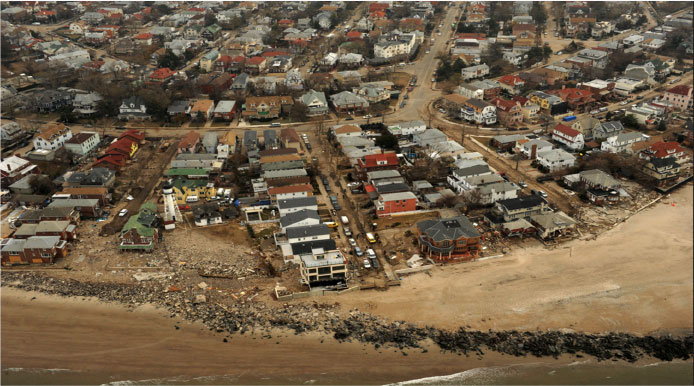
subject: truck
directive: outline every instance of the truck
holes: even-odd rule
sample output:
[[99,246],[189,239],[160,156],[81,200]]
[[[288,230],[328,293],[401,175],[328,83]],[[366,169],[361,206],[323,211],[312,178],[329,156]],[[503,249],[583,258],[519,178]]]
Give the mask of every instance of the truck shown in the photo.
[[341,216],[340,218],[343,225],[347,225],[349,224],[349,220],[347,216]]

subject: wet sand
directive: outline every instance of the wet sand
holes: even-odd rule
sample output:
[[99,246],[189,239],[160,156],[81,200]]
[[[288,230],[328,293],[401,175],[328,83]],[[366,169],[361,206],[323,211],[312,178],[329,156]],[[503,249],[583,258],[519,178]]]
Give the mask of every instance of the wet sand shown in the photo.
[[80,370],[71,378],[71,382],[100,383],[127,380],[158,379],[155,384],[180,375],[182,379],[226,375],[225,382],[243,383],[298,384],[313,380],[320,384],[379,384],[454,373],[477,367],[504,366],[513,363],[569,363],[575,359],[567,356],[556,360],[550,358],[517,358],[488,352],[480,361],[477,357],[445,353],[430,345],[426,354],[419,349],[406,349],[407,357],[393,348],[377,349],[354,342],[339,343],[331,337],[315,333],[296,336],[287,331],[276,331],[271,339],[264,339],[261,334],[231,335],[227,344],[221,340],[228,335],[213,333],[201,324],[172,319],[166,313],[151,306],[143,306],[131,311],[122,306],[89,299],[72,299],[3,287],[2,292],[2,355],[3,383],[50,383],[56,376],[46,371],[29,376],[26,372],[8,371],[8,368]]

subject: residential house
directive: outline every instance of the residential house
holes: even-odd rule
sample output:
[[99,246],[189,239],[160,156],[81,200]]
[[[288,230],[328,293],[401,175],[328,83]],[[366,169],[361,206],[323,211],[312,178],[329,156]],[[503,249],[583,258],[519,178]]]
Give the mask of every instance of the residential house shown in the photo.
[[496,111],[496,106],[483,100],[477,99],[469,99],[463,106],[460,114],[462,119],[480,124],[493,124],[497,122]]
[[42,221],[37,224],[31,224],[27,223],[22,225],[13,233],[12,237],[16,239],[27,239],[33,236],[56,236],[60,238],[60,240],[71,241],[75,240],[77,235],[76,229],[77,229],[76,225],[72,224],[68,221]]
[[78,211],[82,218],[96,218],[101,216],[102,210],[98,199],[71,199],[59,199],[52,202],[46,207],[51,208],[72,208]]
[[567,168],[575,166],[576,162],[576,157],[562,149],[553,149],[537,153],[536,162],[550,173]]
[[291,148],[296,150],[297,152],[301,150],[301,141],[298,134],[296,133],[295,129],[291,128],[284,128],[280,130],[280,140],[284,148]]
[[216,104],[213,114],[214,118],[230,121],[234,119],[236,112],[236,102],[229,100],[221,100]]
[[600,205],[606,201],[611,202],[619,202],[619,194],[617,190],[621,189],[621,183],[604,171],[597,169],[590,170],[579,172],[579,182],[585,186],[587,190],[587,196],[590,201]]
[[399,163],[397,156],[394,152],[382,152],[384,153],[367,155],[359,159],[358,159],[356,168],[358,173],[360,173],[363,177],[370,172],[382,170],[397,170]]
[[199,119],[208,120],[213,117],[214,107],[214,101],[209,99],[202,99],[194,102],[189,112],[191,119]]
[[67,241],[63,240],[56,236],[33,236],[26,239],[4,239],[0,244],[0,252],[2,265],[7,266],[21,264],[50,264],[54,263],[55,259],[67,256]]
[[297,212],[301,210],[318,210],[318,207],[316,198],[312,196],[305,197],[293,198],[277,200],[277,207],[279,212],[280,218],[290,213]]
[[238,94],[242,94],[246,92],[248,84],[250,80],[249,74],[245,73],[241,73],[235,77],[232,83],[231,89],[236,93]]
[[301,283],[309,286],[333,284],[339,282],[345,282],[347,278],[347,260],[340,250],[326,250],[322,248],[312,248],[311,253],[302,254],[299,256],[300,262]]
[[609,57],[607,52],[601,50],[593,49],[587,48],[589,49],[584,49],[578,52],[577,55],[578,57],[590,60],[592,64],[592,67],[600,69],[604,69],[608,65],[609,61]]
[[667,90],[663,95],[661,100],[673,106],[677,109],[681,111],[691,111],[694,106],[694,98],[692,95],[693,88],[689,86],[683,85],[677,85]]
[[548,213],[530,215],[531,224],[535,226],[538,236],[543,239],[554,239],[559,237],[576,228],[577,221],[567,215],[561,211]]
[[417,223],[417,242],[420,251],[426,254],[426,256],[440,262],[448,262],[456,260],[467,260],[476,259],[479,255],[481,235],[467,217],[461,215],[457,217],[428,220],[421,221]]
[[242,117],[250,120],[253,119],[273,119],[278,118],[281,114],[286,113],[290,110],[294,102],[291,96],[264,96],[260,97],[247,97],[242,113]]
[[200,134],[195,131],[190,131],[184,135],[181,139],[178,144],[178,153],[196,153],[200,144]]
[[331,131],[334,136],[339,138],[340,137],[350,136],[353,137],[361,137],[363,133],[360,127],[356,125],[347,124],[345,125],[336,125],[331,127]]
[[308,209],[305,209],[290,213],[280,218],[280,223],[282,231],[286,232],[287,229],[293,227],[307,226],[320,224],[321,222],[320,218],[317,211]]
[[408,136],[424,132],[426,129],[426,124],[421,120],[416,120],[412,121],[408,121],[392,124],[388,126],[388,131],[392,134],[396,136]]
[[437,129],[426,129],[425,131],[413,134],[413,142],[417,144],[422,147],[427,147],[432,146],[438,143],[446,141],[448,138],[444,133]]
[[516,142],[520,140],[524,140],[528,138],[522,134],[513,134],[511,135],[501,135],[495,136],[490,140],[490,145],[495,147],[503,151],[507,151],[516,147]]
[[124,100],[119,108],[119,113],[118,118],[122,120],[137,120],[150,119],[151,115],[147,114],[147,109],[144,103],[144,100],[138,96],[134,96]]
[[171,183],[175,198],[177,204],[182,205],[188,204],[204,200],[208,198],[215,197],[217,189],[205,180],[199,179],[189,179],[178,175]]
[[52,150],[56,150],[63,146],[66,141],[70,140],[73,136],[72,132],[69,127],[68,127],[63,124],[59,123],[46,126],[33,140],[34,149]]
[[621,133],[614,136],[608,137],[601,145],[601,150],[612,153],[620,153],[624,152],[628,153],[632,153],[632,145],[637,142],[646,141],[649,137],[639,132],[630,132],[626,133]]
[[541,109],[540,106],[532,102],[527,98],[520,96],[516,96],[512,98],[512,102],[517,102],[520,104],[523,117],[523,120],[526,122],[535,123],[538,118]]
[[656,179],[659,186],[667,186],[672,184],[677,181],[680,175],[682,164],[678,163],[676,157],[667,157],[661,158],[651,157],[644,165],[642,169],[644,173],[653,177]]
[[549,93],[559,96],[564,102],[566,102],[569,108],[577,112],[586,111],[590,105],[595,101],[591,92],[586,90],[575,88],[563,88],[558,90],[550,90]]
[[606,139],[606,138],[618,135],[624,131],[624,128],[620,121],[610,121],[608,122],[602,122],[593,128],[592,135],[593,140]]
[[144,32],[146,33],[140,33],[133,37],[135,44],[139,45],[150,46],[152,45],[153,39],[153,35],[150,33]]
[[570,149],[575,150],[579,150],[583,149],[584,145],[584,137],[582,133],[568,126],[562,124],[558,124],[552,131],[552,139],[566,146]]
[[365,111],[369,106],[369,102],[365,98],[348,91],[344,91],[337,94],[330,95],[330,100],[333,106],[338,113],[351,113]]
[[582,118],[574,120],[571,125],[571,128],[580,132],[583,134],[585,140],[592,138],[593,132],[597,127],[601,125],[601,121],[588,115]]
[[541,109],[547,112],[552,115],[559,114],[563,114],[567,112],[568,104],[560,98],[556,96],[545,93],[541,91],[533,91],[528,95],[530,102],[534,104],[539,105]]
[[538,153],[550,150],[553,148],[552,144],[544,140],[535,138],[537,139],[525,140],[518,140],[516,145],[519,149],[522,154],[529,159],[535,159]]
[[515,102],[498,98],[492,100],[491,104],[495,105],[498,118],[501,124],[507,126],[516,126],[522,124],[523,118],[522,109],[519,102]]
[[511,74],[502,76],[498,81],[498,82],[502,90],[506,91],[509,95],[516,95],[520,94],[522,90],[525,85],[525,83],[519,76]]
[[687,154],[682,146],[678,142],[674,141],[665,142],[661,140],[652,144],[641,151],[639,155],[641,158],[648,159],[653,159],[655,158],[660,159],[672,157],[681,165],[684,167],[691,167],[689,162],[690,158]]
[[489,66],[486,64],[482,64],[474,66],[461,69],[462,78],[466,81],[477,78],[481,78],[489,74]]
[[313,188],[310,184],[305,184],[301,185],[291,185],[278,187],[268,188],[268,194],[271,198],[271,202],[276,202],[289,199],[299,198],[303,198],[312,196]]
[[72,137],[64,143],[65,148],[70,152],[77,155],[82,156],[86,155],[97,147],[100,141],[99,133],[93,132],[80,132]]
[[253,74],[259,74],[265,71],[266,66],[267,62],[266,58],[261,56],[256,56],[247,60],[245,66],[245,70]]
[[96,187],[81,186],[77,187],[64,187],[61,193],[69,195],[69,198],[78,199],[95,199],[99,200],[100,205],[104,206],[109,204],[110,195],[107,188],[95,186]]
[[202,142],[202,146],[207,154],[215,154],[216,152],[218,141],[218,133],[213,131],[205,132]]
[[417,197],[411,192],[402,192],[396,193],[380,194],[378,198],[374,203],[376,214],[380,218],[403,212],[411,212],[417,210]]
[[204,70],[205,72],[209,72],[213,70],[215,65],[216,60],[218,59],[220,55],[219,51],[215,49],[207,53],[201,58],[199,63],[200,69]]
[[71,94],[65,91],[59,90],[45,90],[36,97],[35,104],[38,111],[42,113],[57,111],[71,104],[73,99]]
[[362,97],[369,103],[377,103],[390,100],[391,95],[390,90],[383,87],[371,86],[361,86],[357,88],[353,88],[353,93]]
[[97,113],[98,103],[103,100],[102,96],[95,92],[88,93],[78,93],[74,95],[73,102],[73,113],[74,113],[81,117],[87,117],[95,115]]
[[207,40],[208,41],[213,41],[219,38],[222,34],[222,27],[215,23],[213,24],[208,26],[202,29],[201,33],[201,37]]
[[315,91],[312,89],[300,97],[299,101],[303,104],[308,107],[308,115],[311,116],[325,115],[329,113],[328,104],[324,93]]
[[145,202],[140,208],[139,212],[131,216],[123,227],[119,236],[120,240],[119,249],[121,252],[128,251],[139,251],[152,252],[160,240],[159,229],[158,230],[159,219],[157,206],[151,202]]
[[0,161],[0,173],[2,186],[8,186],[32,174],[39,174],[40,170],[37,166],[26,160],[17,156],[11,156],[4,158]]

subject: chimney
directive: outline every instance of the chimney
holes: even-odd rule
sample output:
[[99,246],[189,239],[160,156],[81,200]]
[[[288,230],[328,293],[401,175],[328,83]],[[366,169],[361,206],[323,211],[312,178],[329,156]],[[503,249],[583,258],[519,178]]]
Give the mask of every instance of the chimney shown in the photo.
[[532,146],[530,158],[532,160],[536,159],[537,145],[538,144],[533,144]]

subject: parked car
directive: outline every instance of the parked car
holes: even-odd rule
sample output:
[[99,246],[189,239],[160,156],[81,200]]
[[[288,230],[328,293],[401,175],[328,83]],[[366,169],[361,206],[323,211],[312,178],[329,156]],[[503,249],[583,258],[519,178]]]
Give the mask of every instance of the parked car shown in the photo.
[[352,236],[352,233],[349,227],[345,227],[344,226],[343,231],[345,235],[345,236],[350,237]]
[[350,121],[355,119],[351,116],[348,116],[345,120]]
[[349,237],[348,242],[351,247],[357,247],[356,241],[352,238],[350,238]]
[[128,210],[124,208],[125,209],[122,209],[119,213],[119,217],[124,217],[126,214],[127,216]]
[[354,251],[356,255],[356,256],[360,257],[363,256],[363,252],[359,247],[355,245],[354,247]]
[[539,190],[538,193],[541,197],[546,198],[548,197],[547,193],[541,190]]
[[365,258],[363,260],[364,267],[367,269],[370,269],[371,267],[371,263],[370,265],[369,259]]
[[527,184],[523,181],[519,181],[518,184],[521,188],[526,188],[527,186]]

